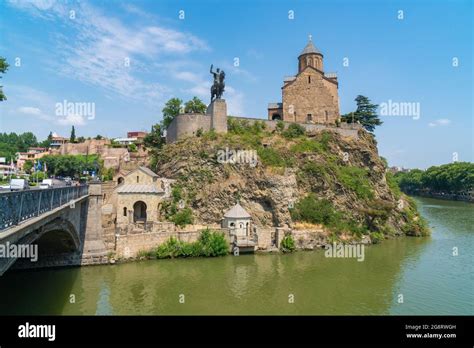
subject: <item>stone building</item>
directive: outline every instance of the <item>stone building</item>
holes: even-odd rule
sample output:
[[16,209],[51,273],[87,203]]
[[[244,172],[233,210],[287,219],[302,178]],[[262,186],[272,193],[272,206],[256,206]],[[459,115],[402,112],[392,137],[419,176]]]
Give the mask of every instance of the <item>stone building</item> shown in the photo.
[[119,178],[119,183],[114,192],[115,195],[116,221],[117,226],[132,224],[144,224],[148,221],[160,221],[159,210],[160,204],[164,198],[169,197],[171,181],[160,177],[149,169],[145,167],[140,167],[124,176]]
[[282,103],[270,103],[268,106],[268,120],[281,120],[289,122],[324,124],[335,124],[340,118],[339,110],[338,87],[337,75],[333,73],[324,73],[323,64],[323,55],[314,45],[310,37],[309,42],[298,57],[298,72],[295,76],[285,77],[282,89]]

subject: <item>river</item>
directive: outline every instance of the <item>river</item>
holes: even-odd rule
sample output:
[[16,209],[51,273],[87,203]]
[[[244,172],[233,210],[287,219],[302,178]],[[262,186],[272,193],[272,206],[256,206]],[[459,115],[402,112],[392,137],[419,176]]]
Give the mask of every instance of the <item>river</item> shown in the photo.
[[474,253],[473,248],[474,204],[417,197],[416,201],[423,216],[427,219],[432,230],[431,237],[420,238],[410,237],[387,240],[380,244],[366,247],[364,261],[359,263],[356,259],[326,258],[323,251],[298,252],[291,254],[261,254],[206,258],[144,261],[117,265],[7,272],[0,280],[0,314],[124,315],[265,314],[368,315],[389,314],[412,315],[422,314],[437,315],[474,315]]

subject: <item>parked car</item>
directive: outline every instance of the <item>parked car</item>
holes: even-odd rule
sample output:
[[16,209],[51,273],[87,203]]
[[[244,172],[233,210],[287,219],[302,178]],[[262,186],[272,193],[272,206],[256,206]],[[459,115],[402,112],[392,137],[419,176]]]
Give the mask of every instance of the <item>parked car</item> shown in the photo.
[[53,179],[43,179],[41,184],[45,184],[49,185],[49,188],[52,188],[54,185]]
[[51,186],[47,183],[43,183],[43,181],[39,186],[40,189],[49,189],[50,187]]
[[10,190],[12,191],[21,190],[25,190],[29,189],[29,184],[27,180],[25,179],[11,179],[10,182]]

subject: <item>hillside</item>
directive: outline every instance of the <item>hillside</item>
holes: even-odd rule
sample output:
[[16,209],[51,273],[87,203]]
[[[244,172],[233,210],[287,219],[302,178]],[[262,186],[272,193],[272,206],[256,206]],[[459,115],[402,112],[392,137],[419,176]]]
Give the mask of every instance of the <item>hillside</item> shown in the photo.
[[[295,125],[286,130],[267,132],[262,124],[248,125],[244,122],[233,121],[229,125],[228,134],[203,133],[199,137],[187,138],[153,151],[152,168],[161,176],[175,179],[172,202],[164,205],[163,212],[171,220],[179,213],[178,202],[182,200],[191,211],[195,223],[219,223],[225,211],[239,201],[244,208],[251,213],[255,223],[260,226],[286,226],[293,228],[296,223],[310,225],[323,225],[330,234],[337,239],[343,235],[358,238],[369,234],[373,242],[393,235],[426,235],[428,230],[423,220],[418,215],[414,202],[401,193],[391,175],[386,173],[386,165],[378,155],[375,139],[364,131],[360,131],[359,139],[345,138],[335,132],[330,131],[308,134]],[[255,150],[258,155],[257,166],[246,163],[219,163],[219,150]]]

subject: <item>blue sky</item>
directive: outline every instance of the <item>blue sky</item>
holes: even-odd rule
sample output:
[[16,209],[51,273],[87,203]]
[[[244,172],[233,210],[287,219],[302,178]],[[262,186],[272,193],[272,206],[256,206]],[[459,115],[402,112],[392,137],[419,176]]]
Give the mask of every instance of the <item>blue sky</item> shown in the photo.
[[[230,114],[265,118],[267,103],[280,101],[283,76],[296,74],[298,55],[312,33],[314,44],[323,52],[325,71],[338,73],[341,114],[351,111],[355,108],[354,98],[359,94],[367,96],[376,104],[391,102],[420,103],[420,117],[404,116],[381,116],[384,124],[376,130],[380,154],[388,159],[390,165],[423,168],[452,161],[455,152],[458,160],[473,161],[472,56],[472,1],[306,1],[296,0],[274,1],[190,1],[67,1],[44,0],[38,1],[2,0],[0,4],[0,55],[7,58],[10,68],[1,81],[8,99],[0,104],[0,132],[16,132],[33,131],[41,141],[51,131],[69,137],[71,125],[75,123],[77,135],[120,137],[132,130],[149,130],[151,125],[160,121],[163,104],[172,96],[187,100],[196,95],[208,103],[211,80],[209,69],[210,63],[225,70],[227,83],[225,96]],[[55,115],[55,104],[65,101],[95,104],[95,119],[79,115],[63,117]],[[234,58],[239,58],[239,67],[234,66]],[[289,11],[293,11],[295,18],[289,19]]]

